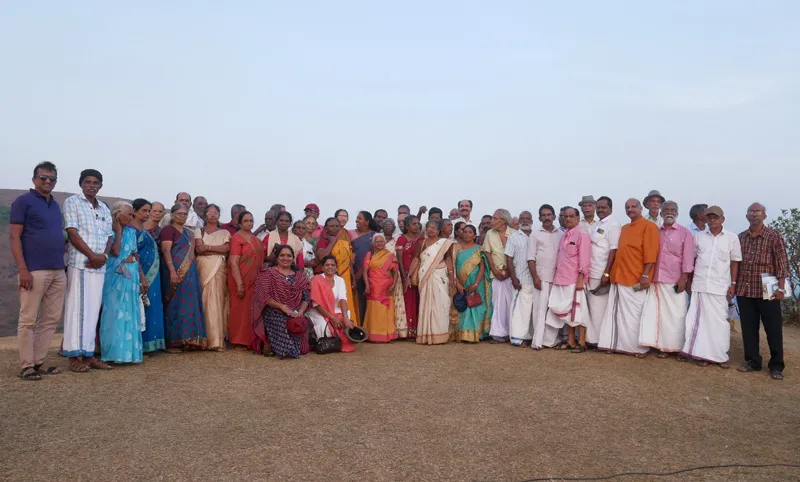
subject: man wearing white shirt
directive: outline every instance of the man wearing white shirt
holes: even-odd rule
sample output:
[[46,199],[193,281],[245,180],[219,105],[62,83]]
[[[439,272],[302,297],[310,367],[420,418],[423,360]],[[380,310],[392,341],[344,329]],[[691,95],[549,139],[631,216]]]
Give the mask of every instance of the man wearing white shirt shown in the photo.
[[689,214],[692,221],[687,227],[693,235],[696,233],[704,231],[706,228],[706,215],[705,211],[709,206],[706,204],[696,204],[691,207]]
[[[203,228],[204,224],[203,220],[196,214],[192,208],[192,199],[189,193],[181,192],[176,197],[175,204],[183,205],[188,211],[187,221],[186,221],[185,226],[193,231],[196,238],[202,238],[201,229]],[[162,219],[159,225],[162,228],[171,224],[171,214],[168,212]]]
[[610,275],[616,256],[622,226],[612,217],[613,203],[609,197],[603,195],[596,203],[596,211],[599,219],[590,235],[592,243],[591,252],[590,274],[586,289],[587,302],[590,315],[586,328],[587,344],[596,346],[599,341],[600,332],[608,301],[610,281]]
[[593,196],[589,195],[590,196],[583,196],[581,201],[578,204],[582,211],[583,217],[580,222],[580,226],[586,233],[591,235],[598,223],[596,216],[596,202]]
[[708,229],[694,235],[696,257],[694,275],[691,288],[693,293],[686,319],[686,331],[685,340],[681,356],[696,359],[699,366],[706,366],[709,362],[718,364],[727,369],[730,365],[729,351],[730,347],[730,325],[728,321],[728,301],[735,295],[739,263],[742,259],[741,244],[738,236],[723,229],[724,213],[719,206],[711,206],[706,211]]
[[515,293],[511,311],[509,335],[512,345],[519,346],[530,343],[532,336],[531,318],[533,303],[533,279],[528,266],[528,246],[533,222],[531,213],[526,210],[519,214],[520,229],[510,236],[505,248],[505,254],[509,273]]
[[563,232],[554,226],[555,212],[551,205],[546,204],[539,207],[539,219],[542,225],[539,229],[532,232],[528,243],[528,267],[533,280],[533,294],[531,324],[532,328],[532,336],[531,347],[537,351],[543,346],[554,347],[561,341],[559,330],[546,324],[547,307],[553,280],[555,275],[559,243]]
[[458,201],[458,211],[459,217],[452,219],[453,225],[457,224],[459,222],[463,222],[467,225],[470,225],[476,228],[476,231],[479,226],[471,220],[471,214],[473,207],[473,202],[467,199]]

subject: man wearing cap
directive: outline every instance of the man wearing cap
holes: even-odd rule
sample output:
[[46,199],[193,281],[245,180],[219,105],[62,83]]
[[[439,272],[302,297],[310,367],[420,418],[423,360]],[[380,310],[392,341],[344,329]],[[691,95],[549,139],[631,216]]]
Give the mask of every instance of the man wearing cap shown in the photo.
[[663,219],[660,215],[661,205],[664,203],[665,199],[658,190],[651,190],[645,198],[643,202],[644,205],[648,210],[647,214],[643,217],[648,220],[654,222],[660,228],[663,223]]
[[598,347],[610,353],[615,352],[634,355],[641,358],[647,355],[649,348],[639,345],[639,334],[643,307],[650,287],[653,274],[653,268],[657,260],[659,249],[659,232],[656,224],[642,217],[642,204],[636,199],[630,199],[625,204],[626,212],[631,222],[621,228],[619,245],[611,274],[611,286],[608,303],[602,324]]
[[62,354],[70,358],[70,369],[75,372],[86,372],[90,369],[111,369],[109,365],[94,358],[96,331],[102,301],[105,272],[105,266],[111,246],[113,233],[111,212],[106,204],[98,200],[96,196],[102,187],[103,178],[101,172],[88,168],[80,173],[79,184],[83,193],[71,196],[64,202],[63,215],[63,224],[68,236],[68,248],[67,287],[64,316],[64,334],[62,346]]
[[583,196],[579,204],[580,207],[583,214],[583,218],[580,222],[580,226],[586,233],[591,235],[595,228],[598,222],[595,217],[596,209],[596,202],[593,196],[589,195],[590,196]]
[[689,230],[676,222],[678,215],[678,204],[672,200],[662,204],[661,216],[665,222],[659,230],[660,246],[651,290],[647,290],[647,298],[643,310],[639,341],[640,345],[658,349],[658,358],[666,358],[669,353],[677,353],[682,350],[685,339],[685,325],[688,302],[687,284],[694,267],[694,238]]
[[621,225],[612,217],[613,203],[609,197],[603,196],[596,201],[596,211],[599,219],[590,235],[592,245],[589,280],[586,284],[586,295],[589,314],[586,325],[586,333],[587,343],[591,346],[595,346],[599,343],[600,332],[608,301],[610,286],[610,274],[614,264],[618,247],[621,230]]
[[706,204],[697,204],[690,207],[689,215],[692,221],[687,227],[693,235],[696,233],[704,231],[706,228],[706,222],[705,211],[709,206]]
[[310,216],[314,218],[317,223],[317,227],[312,233],[312,237],[319,239],[325,227],[319,223],[320,209],[317,204],[311,203],[305,206],[304,211],[305,217]]
[[[192,208],[192,200],[191,195],[185,192],[181,192],[176,195],[175,205],[179,204],[185,207],[188,213],[185,226],[193,231],[195,238],[201,238],[202,236],[201,230],[204,226],[204,222]],[[171,214],[167,208],[167,212],[158,225],[162,228],[171,224]]]
[[531,317],[534,291],[533,280],[528,265],[528,249],[529,239],[532,229],[532,214],[528,211],[524,211],[519,215],[520,229],[510,236],[505,248],[506,263],[515,293],[511,311],[509,333],[511,344],[518,346],[530,343],[532,336]]
[[531,313],[532,349],[539,350],[544,346],[551,347],[555,346],[562,340],[558,329],[546,324],[547,306],[556,269],[556,261],[559,244],[563,232],[554,226],[555,216],[554,208],[548,204],[544,204],[539,209],[540,228],[532,232],[529,238],[527,259],[534,286]]
[[708,230],[695,234],[694,239],[696,256],[694,274],[692,285],[692,297],[686,318],[685,341],[681,352],[681,356],[696,359],[698,365],[704,366],[711,362],[727,369],[730,365],[729,351],[730,347],[730,325],[728,321],[728,301],[735,295],[739,264],[742,259],[742,251],[738,236],[723,229],[723,224],[725,220],[723,210],[718,206],[711,206],[706,211]]
[[487,274],[492,281],[492,304],[493,308],[490,335],[495,343],[504,343],[508,341],[509,335],[509,326],[514,290],[508,271],[505,253],[505,247],[509,239],[515,231],[510,227],[511,221],[511,216],[507,209],[497,209],[492,217],[492,229],[486,233],[483,248],[486,253],[490,270]]

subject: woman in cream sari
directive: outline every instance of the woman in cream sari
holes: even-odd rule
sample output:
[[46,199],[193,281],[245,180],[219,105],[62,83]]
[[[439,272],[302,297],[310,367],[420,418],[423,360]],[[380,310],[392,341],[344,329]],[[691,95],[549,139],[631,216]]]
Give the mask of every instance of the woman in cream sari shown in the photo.
[[202,290],[202,300],[207,337],[207,348],[216,351],[224,351],[225,343],[225,334],[227,330],[229,309],[229,295],[227,283],[227,269],[226,258],[229,252],[231,235],[226,229],[220,229],[219,222],[220,212],[218,206],[209,203],[204,212],[205,226],[203,230],[202,244],[197,249],[198,254],[197,262]]
[[476,229],[470,225],[466,225],[463,230],[464,242],[455,259],[458,292],[468,294],[477,292],[480,296],[482,303],[474,307],[468,307],[464,312],[460,313],[456,336],[457,341],[476,343],[489,336],[492,315],[491,298],[491,285],[489,279],[485,275],[488,269],[488,261],[482,247],[474,242],[477,235]]
[[317,245],[316,259],[321,262],[322,259],[329,255],[335,256],[337,263],[337,274],[344,280],[347,291],[347,303],[351,319],[357,326],[361,326],[361,320],[359,315],[358,304],[353,279],[353,271],[354,255],[349,236],[345,230],[341,229],[341,226],[336,218],[327,218],[325,225],[325,230]]
[[429,221],[426,226],[426,240],[418,246],[418,273],[420,302],[418,326],[416,344],[440,344],[447,343],[449,339],[450,314],[451,298],[449,292],[450,284],[455,282],[453,274],[453,263],[450,250],[453,240],[439,237],[440,231],[439,223],[435,221]]

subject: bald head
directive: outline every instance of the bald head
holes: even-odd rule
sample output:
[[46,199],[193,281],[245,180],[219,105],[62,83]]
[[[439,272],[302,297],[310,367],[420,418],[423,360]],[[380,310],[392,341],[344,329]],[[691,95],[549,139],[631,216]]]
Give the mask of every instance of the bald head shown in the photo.
[[625,206],[626,213],[631,220],[631,221],[635,221],[642,217],[642,206],[639,200],[635,198],[631,198],[626,201]]
[[175,204],[179,204],[183,206],[189,210],[192,206],[192,200],[190,194],[185,192],[181,192],[177,194]]

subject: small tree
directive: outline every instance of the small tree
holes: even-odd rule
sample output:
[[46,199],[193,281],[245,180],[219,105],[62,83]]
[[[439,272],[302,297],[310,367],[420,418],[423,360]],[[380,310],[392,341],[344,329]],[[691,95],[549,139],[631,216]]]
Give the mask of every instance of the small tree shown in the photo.
[[790,210],[782,209],[780,215],[770,223],[770,227],[778,231],[783,237],[786,243],[789,265],[789,276],[788,280],[791,285],[791,293],[787,296],[782,304],[782,308],[785,324],[794,323],[800,323],[800,296],[797,295],[800,288],[800,209],[794,208]]

